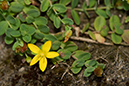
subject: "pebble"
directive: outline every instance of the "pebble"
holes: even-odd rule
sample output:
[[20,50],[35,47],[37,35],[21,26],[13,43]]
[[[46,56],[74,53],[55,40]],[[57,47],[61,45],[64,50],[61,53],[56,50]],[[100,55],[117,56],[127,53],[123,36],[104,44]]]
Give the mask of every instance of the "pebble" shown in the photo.
[[22,72],[25,70],[25,67],[22,67],[17,71]]

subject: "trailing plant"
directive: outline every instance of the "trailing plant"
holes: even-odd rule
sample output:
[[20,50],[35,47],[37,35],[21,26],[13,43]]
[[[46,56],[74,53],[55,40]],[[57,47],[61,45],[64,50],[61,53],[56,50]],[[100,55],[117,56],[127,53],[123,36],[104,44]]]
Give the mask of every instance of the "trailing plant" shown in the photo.
[[[120,10],[128,11],[129,9],[128,0],[104,0],[105,7],[98,7],[99,2],[98,4],[97,0],[89,0],[85,1],[81,7],[77,8],[78,4],[79,4],[79,0],[25,0],[0,0],[0,35],[4,35],[4,40],[6,44],[13,44],[12,48],[17,54],[24,55],[26,56],[26,60],[27,62],[31,62],[30,65],[34,64],[38,61],[43,62],[43,59],[40,58],[40,56],[45,58],[45,64],[44,62],[45,67],[42,69],[43,64],[39,66],[41,67],[40,68],[43,72],[45,70],[47,61],[46,61],[47,54],[49,52],[43,52],[44,50],[38,48],[33,45],[35,43],[39,42],[46,43],[46,41],[52,42],[52,45],[51,50],[56,51],[59,53],[59,57],[56,52],[56,54],[52,60],[54,64],[58,63],[62,61],[64,62],[72,57],[76,58],[71,67],[72,72],[75,74],[79,73],[81,71],[82,67],[85,67],[84,76],[89,77],[93,71],[96,76],[101,77],[103,72],[104,66],[105,68],[104,64],[100,63],[93,59],[91,59],[91,54],[87,52],[80,50],[78,50],[78,46],[72,41],[69,41],[69,39],[74,33],[75,27],[80,25],[81,23],[80,18],[78,13],[79,11],[84,12],[87,17],[90,18],[90,16],[87,12],[93,10],[98,16],[95,18],[94,23],[94,28],[93,26],[91,30],[91,26],[88,22],[82,29],[81,34],[87,33],[91,38],[91,39],[103,44],[105,43],[107,37],[115,44],[122,44],[122,41],[126,42],[128,45],[129,41],[128,37],[129,35],[129,30],[124,30],[124,24],[120,22],[120,18],[116,15],[112,15],[109,11],[113,8],[116,8]],[[58,31],[58,33],[50,33],[50,26],[48,22],[52,22],[54,26]],[[34,54],[40,55],[38,60],[31,60],[30,54],[36,55]],[[129,21],[129,16],[126,16],[125,22],[123,23],[128,23]],[[63,31],[59,32],[62,27]],[[42,52],[39,52],[35,50],[37,50],[42,51]],[[32,53],[30,51],[31,49]]]

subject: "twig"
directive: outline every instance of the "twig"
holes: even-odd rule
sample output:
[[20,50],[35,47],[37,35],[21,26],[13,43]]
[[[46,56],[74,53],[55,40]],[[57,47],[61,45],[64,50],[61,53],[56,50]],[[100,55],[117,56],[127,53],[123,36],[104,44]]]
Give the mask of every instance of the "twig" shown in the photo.
[[61,78],[61,80],[62,80],[64,76],[69,70],[69,68],[67,68],[63,74]]
[[117,49],[116,57],[115,62],[117,62],[119,54],[119,51],[120,45]]
[[102,57],[96,58],[96,60],[101,59],[108,63],[108,60],[107,60],[101,56]]
[[100,43],[96,41],[86,38],[80,37],[71,36],[70,39],[81,41],[85,41],[86,42],[99,44],[110,45],[114,45],[111,43],[106,43],[108,42],[102,43]]
[[[111,46],[115,44],[112,43],[104,42],[105,43],[100,43],[91,39],[81,37],[71,36],[70,39],[74,40],[83,41],[91,43],[100,44]],[[125,46],[129,46],[129,44],[122,43],[118,45]]]

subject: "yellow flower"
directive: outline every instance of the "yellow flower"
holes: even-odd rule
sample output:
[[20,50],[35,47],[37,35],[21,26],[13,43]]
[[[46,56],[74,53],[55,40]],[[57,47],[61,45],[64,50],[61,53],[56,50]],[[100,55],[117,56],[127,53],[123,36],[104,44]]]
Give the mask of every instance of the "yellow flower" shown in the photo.
[[58,56],[60,55],[56,52],[51,52],[53,51],[49,52],[49,51],[51,47],[52,44],[51,41],[49,41],[45,42],[45,43],[41,48],[41,49],[35,45],[33,44],[28,44],[29,49],[34,53],[36,54],[32,60],[31,61],[30,66],[34,65],[35,64],[39,61],[39,68],[40,68],[42,72],[44,72],[47,66],[47,59],[45,58],[53,58]]

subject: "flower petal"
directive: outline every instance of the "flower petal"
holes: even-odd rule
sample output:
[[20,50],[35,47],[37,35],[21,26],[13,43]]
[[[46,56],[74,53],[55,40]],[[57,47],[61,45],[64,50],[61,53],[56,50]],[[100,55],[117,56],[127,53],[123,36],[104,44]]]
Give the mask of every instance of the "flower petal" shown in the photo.
[[52,44],[51,41],[49,41],[45,42],[45,43],[42,47],[42,51],[46,54],[50,49]]
[[29,49],[34,53],[37,54],[41,51],[40,48],[33,44],[28,44]]
[[33,56],[35,57],[31,60],[30,65],[31,66],[35,64],[41,59],[40,55],[35,55],[37,56]]
[[58,56],[60,55],[56,52],[48,52],[46,56],[48,58],[53,58]]
[[41,58],[41,60],[39,62],[39,66],[42,72],[44,72],[47,66],[47,59],[45,57]]

